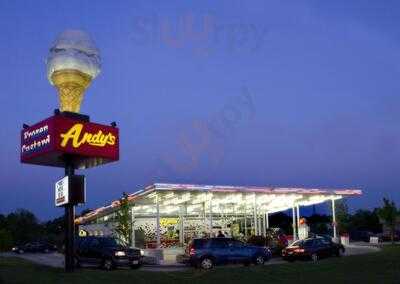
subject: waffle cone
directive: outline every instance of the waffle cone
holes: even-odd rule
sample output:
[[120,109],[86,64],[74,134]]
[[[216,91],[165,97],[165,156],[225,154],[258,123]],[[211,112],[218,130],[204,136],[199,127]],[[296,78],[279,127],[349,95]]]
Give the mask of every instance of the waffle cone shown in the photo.
[[52,82],[58,90],[59,97],[60,103],[60,111],[67,111],[72,112],[79,113],[81,105],[85,91],[88,87],[92,81],[92,77],[80,71],[72,69],[66,69],[64,70],[55,71],[51,76],[51,80]]

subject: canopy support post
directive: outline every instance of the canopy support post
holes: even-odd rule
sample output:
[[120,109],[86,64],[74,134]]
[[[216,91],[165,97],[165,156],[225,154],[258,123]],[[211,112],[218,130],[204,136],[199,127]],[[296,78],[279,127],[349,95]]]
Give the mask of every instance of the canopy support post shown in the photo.
[[266,230],[267,226],[266,228],[267,224],[266,226],[267,223],[266,218],[267,220],[266,215],[267,217],[267,212],[264,212],[263,217],[263,236],[266,237]]
[[213,218],[212,213],[213,215],[212,208],[212,197],[210,197],[209,206],[209,220],[210,224],[209,222],[210,228],[210,237],[212,237],[213,227]]
[[132,205],[131,210],[131,247],[135,247],[135,225],[134,227],[135,222],[134,209],[134,205]]
[[244,207],[244,236],[247,237],[247,203]]
[[257,209],[256,194],[254,194],[254,203],[253,207],[254,211],[253,213],[254,221],[254,234],[257,235],[258,233],[257,218]]
[[159,201],[159,197],[157,193],[156,200],[156,247],[159,248],[160,248],[161,241],[160,238],[160,218]]
[[292,218],[293,234],[293,241],[296,241],[297,239],[296,221],[296,218],[295,207],[292,207]]
[[183,247],[184,241],[184,229],[183,212],[184,210],[183,205],[180,205],[179,212],[179,242]]
[[333,231],[333,236],[335,242],[337,239],[337,232],[336,219],[335,204],[335,200],[333,197],[331,201],[332,205],[332,215]]
[[297,203],[296,208],[296,215],[297,223],[296,221],[297,225],[297,238],[300,239],[300,234],[299,230],[300,226],[300,207]]

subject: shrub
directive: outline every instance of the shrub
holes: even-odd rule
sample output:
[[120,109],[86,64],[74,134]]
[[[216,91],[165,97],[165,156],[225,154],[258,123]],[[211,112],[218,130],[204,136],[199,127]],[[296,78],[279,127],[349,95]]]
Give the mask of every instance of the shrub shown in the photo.
[[13,244],[12,236],[10,232],[4,229],[0,229],[0,251],[6,251],[10,250]]

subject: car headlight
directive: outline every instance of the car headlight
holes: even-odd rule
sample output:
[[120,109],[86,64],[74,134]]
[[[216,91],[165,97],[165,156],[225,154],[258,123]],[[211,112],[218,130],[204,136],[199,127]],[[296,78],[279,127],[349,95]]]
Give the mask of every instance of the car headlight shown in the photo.
[[115,256],[126,256],[126,253],[123,251],[117,251],[116,253],[115,251]]
[[141,249],[140,251],[140,255],[143,256],[144,256],[144,250]]
[[14,247],[13,246],[12,251],[15,251],[19,249],[16,247]]

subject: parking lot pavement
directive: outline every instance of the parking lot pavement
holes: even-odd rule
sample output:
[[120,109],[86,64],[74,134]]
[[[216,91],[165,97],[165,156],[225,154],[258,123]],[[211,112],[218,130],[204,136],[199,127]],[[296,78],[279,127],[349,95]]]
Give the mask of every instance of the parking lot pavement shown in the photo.
[[273,258],[267,262],[265,262],[265,265],[270,265],[279,264],[288,263],[285,261],[280,257],[275,257]]
[[140,268],[141,271],[148,271],[163,272],[167,272],[182,271],[186,270],[190,268],[189,266],[177,264],[178,265],[145,265]]
[[346,251],[345,250],[345,255],[355,255],[371,253],[380,251],[381,249],[378,247],[374,246],[362,245],[357,245],[351,244],[345,247]]
[[[31,253],[17,254],[9,252],[10,253],[1,253],[0,256],[11,257],[18,257],[37,263],[53,267],[62,268],[64,267],[64,255],[59,253],[46,253],[48,254],[40,253]],[[140,270],[147,271],[179,271],[184,270],[189,268],[185,265],[174,263],[169,262],[164,265],[145,265],[140,268]],[[345,255],[355,255],[371,253],[375,252],[380,251],[380,248],[374,246],[358,245],[354,245],[350,244],[352,245],[346,246],[346,250]],[[287,263],[279,257],[276,257],[265,263],[269,265]]]
[[60,268],[64,267],[64,255],[56,252],[54,253],[29,253],[19,254],[8,252],[10,253],[4,253],[0,254],[0,256],[11,257],[18,257],[37,263],[48,266]]
[[[48,254],[40,253],[26,253],[22,254],[8,253],[1,253],[0,256],[11,257],[18,257],[37,263],[53,267],[62,268],[64,267],[64,255],[57,253],[46,253]],[[140,268],[140,270],[147,271],[158,271],[162,272],[163,271],[167,272],[176,271],[181,271],[190,268],[184,264],[170,263],[163,265],[145,265]],[[280,258],[274,258],[267,262],[266,261],[266,265],[281,264],[286,262]]]

